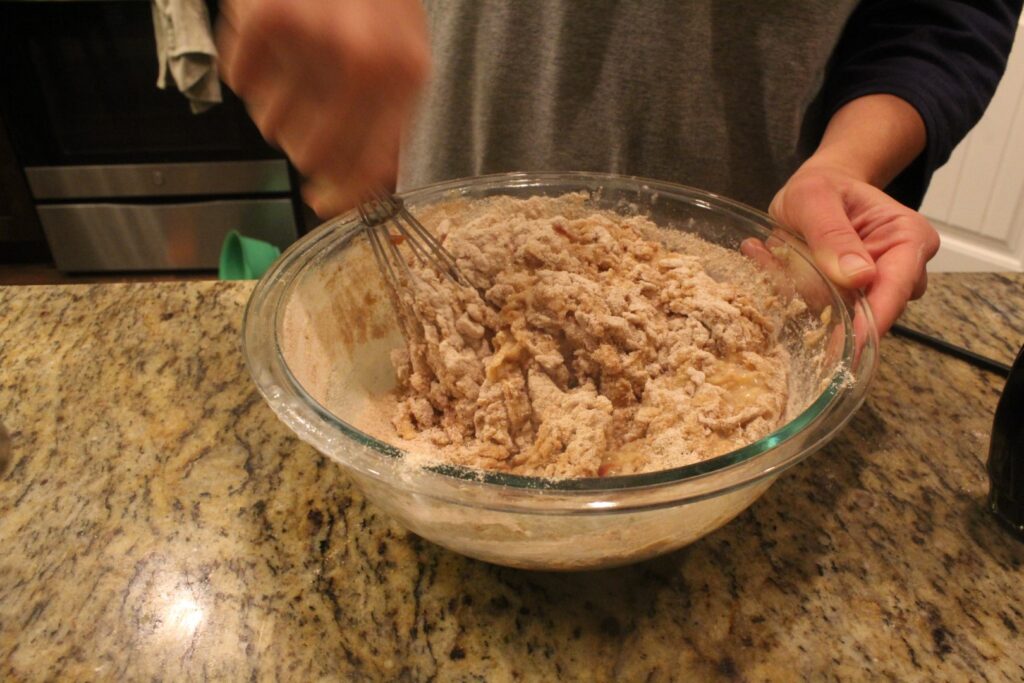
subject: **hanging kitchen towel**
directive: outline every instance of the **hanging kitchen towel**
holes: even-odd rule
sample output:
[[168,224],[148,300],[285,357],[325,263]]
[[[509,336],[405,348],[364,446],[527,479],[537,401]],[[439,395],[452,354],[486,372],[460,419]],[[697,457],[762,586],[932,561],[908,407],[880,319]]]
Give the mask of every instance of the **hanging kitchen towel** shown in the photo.
[[209,14],[204,0],[152,0],[152,10],[159,65],[157,86],[162,89],[167,88],[167,77],[169,73],[178,89],[189,99],[193,113],[199,113],[222,101],[221,88],[216,65],[217,55],[216,48],[213,40]]

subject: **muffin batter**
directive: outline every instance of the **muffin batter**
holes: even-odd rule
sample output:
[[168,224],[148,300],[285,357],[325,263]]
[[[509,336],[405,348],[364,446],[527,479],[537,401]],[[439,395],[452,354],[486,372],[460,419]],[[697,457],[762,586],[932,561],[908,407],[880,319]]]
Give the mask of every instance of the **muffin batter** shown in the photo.
[[787,403],[788,354],[778,341],[780,303],[754,284],[742,287],[711,277],[700,254],[671,251],[657,239],[658,228],[646,218],[592,209],[580,194],[568,197],[519,199],[500,197],[476,204],[472,211],[429,210],[419,217],[441,239],[475,289],[456,286],[428,267],[412,265],[418,279],[409,298],[415,332],[408,347],[392,354],[400,386],[394,426],[403,438],[426,446],[444,463],[552,478],[585,477],[666,469],[713,457],[763,437],[779,425]]

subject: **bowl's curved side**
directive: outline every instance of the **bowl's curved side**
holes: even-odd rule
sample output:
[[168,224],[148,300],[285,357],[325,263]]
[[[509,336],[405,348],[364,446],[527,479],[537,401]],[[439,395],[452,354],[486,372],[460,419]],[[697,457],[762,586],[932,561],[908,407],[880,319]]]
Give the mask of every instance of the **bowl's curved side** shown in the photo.
[[617,567],[656,557],[687,545],[723,526],[748,507],[770,487],[776,477],[768,477],[721,495],[656,509],[619,511],[612,509],[543,514],[537,512],[488,510],[396,489],[381,480],[351,472],[368,499],[409,530],[452,551],[487,562],[522,569],[546,571],[579,571]]

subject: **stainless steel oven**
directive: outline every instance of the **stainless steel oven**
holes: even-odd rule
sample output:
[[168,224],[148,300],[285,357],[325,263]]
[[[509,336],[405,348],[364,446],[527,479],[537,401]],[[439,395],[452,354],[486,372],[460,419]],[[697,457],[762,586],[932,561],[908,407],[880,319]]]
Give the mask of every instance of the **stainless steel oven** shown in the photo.
[[188,269],[216,268],[220,242],[232,228],[285,247],[297,237],[303,213],[295,191],[295,181],[286,159],[262,140],[240,101],[224,88],[225,101],[202,114],[192,114],[186,99],[175,90],[162,91],[156,88],[157,58],[149,2],[142,0],[0,0],[0,108],[57,267],[66,271]]

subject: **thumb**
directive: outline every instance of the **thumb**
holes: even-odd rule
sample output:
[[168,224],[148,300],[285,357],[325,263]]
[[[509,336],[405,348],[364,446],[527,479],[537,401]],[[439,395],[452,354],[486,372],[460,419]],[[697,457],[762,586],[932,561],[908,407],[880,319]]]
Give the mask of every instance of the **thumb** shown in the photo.
[[874,262],[851,223],[845,209],[842,197],[837,189],[824,178],[808,177],[791,180],[776,196],[771,205],[769,212],[774,219],[802,234],[809,246],[816,263],[835,284],[847,288],[862,288],[874,279],[876,268]]

